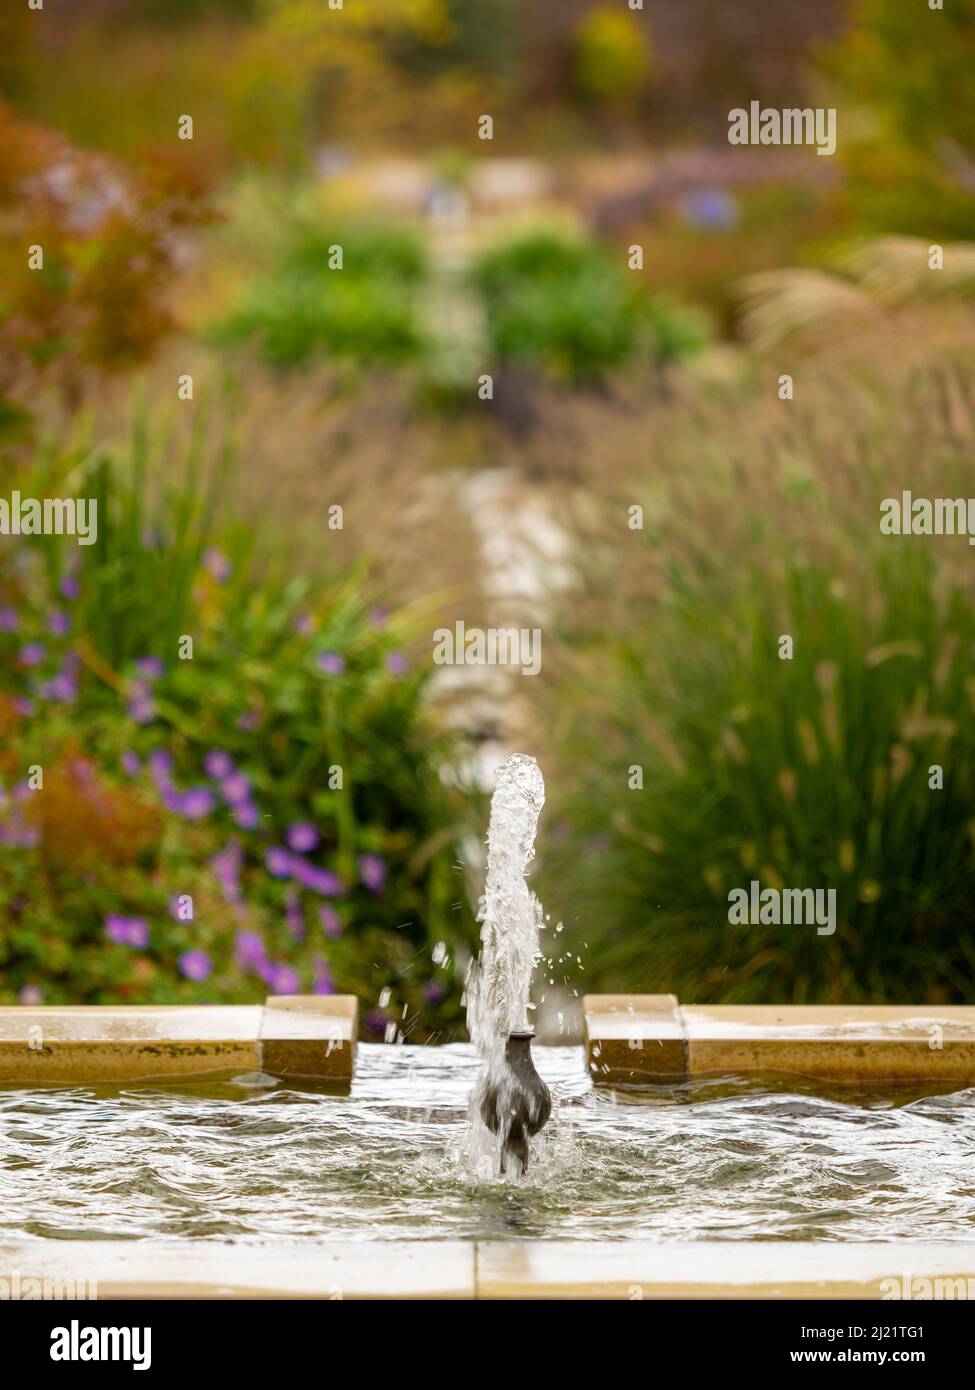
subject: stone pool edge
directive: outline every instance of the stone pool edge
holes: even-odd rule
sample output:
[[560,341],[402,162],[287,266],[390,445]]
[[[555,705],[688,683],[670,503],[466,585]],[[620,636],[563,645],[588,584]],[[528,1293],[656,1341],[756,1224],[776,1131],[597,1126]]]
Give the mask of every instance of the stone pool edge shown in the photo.
[[67,1084],[183,1078],[229,1071],[264,1071],[273,1075],[346,1085],[351,1082],[358,1031],[358,1001],[353,995],[270,996],[263,1005],[0,1007],[0,1084]]
[[645,1241],[381,1241],[310,1244],[224,1244],[212,1241],[34,1241],[0,1245],[0,1288],[13,1300],[94,1295],[101,1301],[128,1299],[309,1299],[332,1301],[367,1299],[598,1299],[602,1300],[715,1299],[969,1300],[975,1296],[975,1242],[862,1243],[747,1241],[664,1243]]
[[583,1038],[589,1075],[596,1085],[673,1083],[722,1074],[779,1073],[832,1081],[883,1084],[902,1082],[952,1082],[975,1085],[975,1006],[802,1006],[792,1005],[704,1006],[681,1005],[674,995],[619,995],[583,996]]
[[[674,1083],[720,1074],[779,1073],[825,1080],[883,1084],[894,1082],[944,1082],[975,1085],[975,1006],[701,1006],[680,1004],[675,995],[586,995],[583,1000],[583,1041],[589,1075],[596,1085]],[[127,1081],[174,1078],[244,1069],[347,1086],[353,1077],[358,1027],[358,1003],[353,995],[272,996],[262,1005],[0,1007],[0,1083],[21,1085]]]

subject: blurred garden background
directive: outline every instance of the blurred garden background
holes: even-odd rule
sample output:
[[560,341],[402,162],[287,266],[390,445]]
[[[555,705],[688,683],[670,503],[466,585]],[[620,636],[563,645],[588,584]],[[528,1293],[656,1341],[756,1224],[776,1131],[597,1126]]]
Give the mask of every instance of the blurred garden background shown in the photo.
[[[533,882],[549,916],[541,991],[550,1014],[584,989],[675,990],[685,1002],[975,1002],[975,594],[965,538],[881,535],[884,497],[975,497],[975,1],[802,0],[643,0],[212,0],[51,0],[3,7],[0,33],[0,496],[97,498],[98,541],[0,535],[0,1003],[248,1001],[272,992],[356,992],[370,1039],[440,1041],[463,1036],[462,979],[473,949],[491,771],[512,750],[536,755],[549,788]],[[541,674],[433,665],[433,630],[455,623],[542,629]],[[771,887],[836,888],[837,932],[728,923],[728,891],[755,878]],[[728,111],[750,104],[836,108],[837,151],[728,144]]]

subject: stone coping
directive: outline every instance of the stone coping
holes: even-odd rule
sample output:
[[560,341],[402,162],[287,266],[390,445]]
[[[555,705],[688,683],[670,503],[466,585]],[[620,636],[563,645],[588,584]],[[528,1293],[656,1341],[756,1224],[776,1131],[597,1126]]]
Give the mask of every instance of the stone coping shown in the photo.
[[[665,995],[588,995],[583,1001],[586,1062],[595,1084],[671,1083],[720,1074],[783,1073],[830,1080],[878,1084],[929,1081],[975,1084],[975,1006],[690,1006]],[[352,1079],[359,1010],[354,996],[272,996],[263,1005],[0,1007],[0,1084],[65,1084],[135,1080],[246,1070],[347,1085]]]
[[975,1242],[724,1242],[665,1243],[642,1241],[388,1241],[287,1244],[224,1243],[204,1240],[126,1241],[37,1240],[0,1245],[0,1281],[10,1297],[54,1297],[66,1280],[74,1283],[73,1293],[105,1299],[561,1299],[975,1299]]
[[246,1070],[347,1084],[352,1077],[359,1010],[354,996],[274,996],[261,1005],[0,1007],[0,1084],[75,1084],[181,1077],[209,1073]]
[[677,1081],[730,1073],[786,1073],[831,1080],[882,1084],[933,1080],[975,1084],[975,1006],[785,1006],[681,1006],[674,995],[589,995],[584,998],[584,1036],[588,1070],[595,1084],[634,1084]]

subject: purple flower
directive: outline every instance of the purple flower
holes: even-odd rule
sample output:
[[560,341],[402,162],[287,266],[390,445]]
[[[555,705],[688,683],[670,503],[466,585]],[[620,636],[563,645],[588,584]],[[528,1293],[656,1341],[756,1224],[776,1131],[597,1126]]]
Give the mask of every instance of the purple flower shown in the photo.
[[325,651],[318,654],[316,658],[316,664],[321,671],[328,674],[341,674],[346,669],[346,662],[340,654],[333,651]]
[[49,680],[41,685],[39,692],[43,698],[62,703],[71,703],[77,698],[77,681],[74,675],[66,671],[62,671]]
[[424,999],[428,1004],[435,1005],[443,999],[446,993],[446,989],[442,984],[436,981],[432,981],[425,986],[423,991]]
[[182,975],[190,980],[199,981],[206,979],[210,975],[212,968],[211,961],[204,951],[196,949],[182,953],[178,959],[178,967]]
[[203,760],[203,767],[206,775],[218,781],[230,777],[234,770],[234,763],[230,754],[223,750],[216,749],[208,751]]
[[41,643],[33,642],[24,646],[21,650],[19,655],[19,659],[22,665],[26,667],[32,667],[40,664],[45,658],[45,649]]
[[221,781],[220,788],[226,802],[232,807],[248,800],[251,794],[251,784],[247,777],[239,773],[232,773]]
[[387,669],[392,673],[396,675],[403,675],[408,671],[409,667],[408,661],[404,653],[399,650],[393,650],[386,655],[385,662]]
[[49,615],[47,625],[52,634],[59,636],[65,636],[70,630],[71,623],[69,615],[61,610],[55,610]]
[[386,1014],[377,1010],[369,1013],[364,1017],[363,1022],[366,1028],[373,1032],[380,1033],[384,1033],[386,1025],[389,1020]]
[[173,808],[188,819],[195,820],[202,819],[211,814],[214,809],[216,802],[213,792],[207,787],[200,786],[191,788],[179,795],[179,805]]
[[22,696],[18,696],[14,698],[13,703],[15,711],[25,717],[30,717],[34,712],[35,707],[33,702],[30,698]]
[[128,944],[128,918],[115,914],[108,914],[104,921],[104,931],[107,938],[117,944]]
[[247,930],[239,930],[236,935],[235,942],[237,962],[240,968],[246,969],[253,968],[257,969],[265,965],[267,960],[264,944],[259,935],[255,932]]
[[324,896],[342,896],[345,890],[341,879],[334,872],[311,865],[301,859],[292,859],[290,868],[295,878],[305,887]]
[[130,776],[136,776],[141,770],[141,762],[138,756],[134,751],[126,750],[122,755],[120,761],[122,769]]
[[314,619],[309,613],[299,613],[294,620],[294,628],[297,633],[302,636],[311,636],[315,629],[315,624]]
[[139,949],[147,948],[149,941],[149,927],[143,919],[136,917],[128,917],[117,914],[108,914],[104,920],[105,935],[113,942]]
[[152,777],[159,789],[170,784],[173,764],[172,754],[166,749],[158,748],[151,751],[147,756],[146,763]]
[[135,948],[144,949],[149,945],[149,927],[144,920],[132,917],[129,921],[129,944]]
[[388,610],[380,606],[376,606],[372,608],[370,615],[370,620],[373,626],[377,628],[384,628],[388,620]]
[[236,727],[241,730],[247,732],[252,732],[260,727],[261,720],[261,716],[259,712],[255,710],[249,710],[240,715],[236,722]]
[[78,597],[80,590],[80,585],[77,577],[73,574],[67,574],[61,579],[59,587],[62,595],[67,600],[72,601]]
[[312,824],[305,822],[295,822],[287,831],[286,838],[289,845],[295,852],[306,853],[313,851],[319,843],[320,838],[316,829]]
[[285,919],[294,937],[300,940],[304,939],[306,932],[304,918],[301,910],[299,893],[293,889],[287,893],[285,909]]
[[220,883],[225,899],[234,904],[240,901],[240,891],[239,878],[243,857],[240,845],[235,841],[230,841],[223,850],[212,856],[209,866]]
[[301,982],[297,971],[286,965],[272,965],[269,978],[265,977],[273,993],[278,995],[297,994],[301,992]]
[[26,1006],[37,1006],[41,1004],[43,999],[43,994],[40,986],[29,984],[22,987],[18,995],[20,1004]]
[[324,931],[327,936],[334,939],[342,936],[342,927],[338,914],[330,904],[322,904],[319,910],[319,920]]
[[148,656],[139,659],[136,663],[136,668],[143,677],[150,681],[162,677],[165,669],[163,662],[158,657]]
[[293,863],[292,856],[289,851],[282,847],[275,846],[268,849],[265,856],[265,864],[268,871],[274,878],[286,878],[291,876]]
[[6,844],[17,847],[34,848],[40,841],[40,831],[38,827],[30,825],[18,818],[11,823],[0,823],[0,843]]
[[149,724],[155,717],[155,707],[153,701],[148,696],[140,696],[130,702],[127,712],[130,719],[139,726]]
[[12,632],[17,630],[19,626],[19,617],[16,611],[7,605],[0,608],[0,631]]
[[235,839],[227,842],[225,847],[211,858],[210,865],[214,872],[221,877],[229,876],[234,878],[239,874],[243,859],[243,854],[240,844]]
[[681,201],[681,210],[687,221],[703,229],[724,231],[734,227],[738,219],[738,209],[735,200],[726,190],[719,188],[701,188],[688,193]]
[[229,578],[232,568],[231,563],[227,557],[215,547],[209,547],[203,552],[202,561],[204,566],[214,580],[218,583],[223,583]]
[[385,884],[387,876],[387,869],[385,863],[377,854],[364,854],[358,857],[357,864],[361,881],[369,890],[377,893],[381,892]]
[[312,985],[312,993],[322,995],[335,994],[335,989],[330,966],[328,961],[320,957],[315,960],[315,972]]
[[232,814],[237,824],[242,828],[248,830],[256,829],[260,823],[260,814],[258,808],[253,802],[246,801],[234,806]]

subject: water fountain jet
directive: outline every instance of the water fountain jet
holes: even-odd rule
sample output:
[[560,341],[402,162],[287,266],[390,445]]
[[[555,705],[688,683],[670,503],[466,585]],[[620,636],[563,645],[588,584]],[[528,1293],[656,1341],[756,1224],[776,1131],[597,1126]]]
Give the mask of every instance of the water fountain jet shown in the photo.
[[494,1171],[520,1177],[528,1166],[528,1142],[551,1118],[551,1096],[532,1063],[529,991],[534,968],[540,957],[538,935],[541,922],[541,906],[526,885],[525,872],[534,854],[534,839],[544,798],[544,782],[536,760],[526,755],[513,755],[497,771],[489,821],[486,883],[478,914],[481,925],[481,953],[467,980],[467,1015],[470,1035],[485,1061],[471,1098],[470,1127],[477,1158],[489,1157]]

